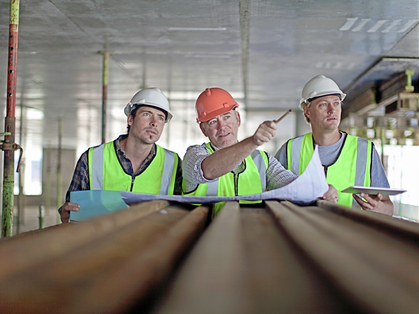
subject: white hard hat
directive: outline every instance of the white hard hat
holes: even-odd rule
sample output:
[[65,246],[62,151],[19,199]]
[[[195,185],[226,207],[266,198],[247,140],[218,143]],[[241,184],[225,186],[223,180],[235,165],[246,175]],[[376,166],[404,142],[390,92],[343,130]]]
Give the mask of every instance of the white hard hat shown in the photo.
[[169,102],[165,95],[161,91],[160,89],[156,88],[150,88],[141,90],[134,95],[129,103],[124,107],[124,112],[127,117],[137,105],[144,105],[154,107],[161,109],[167,113],[167,117],[165,122],[169,122],[173,116],[170,111]]
[[323,96],[337,94],[340,98],[342,102],[346,96],[346,94],[342,92],[337,84],[331,79],[323,75],[318,75],[313,78],[306,83],[302,91],[302,97],[300,101],[299,107],[302,111],[302,103],[310,102],[314,98],[322,97]]

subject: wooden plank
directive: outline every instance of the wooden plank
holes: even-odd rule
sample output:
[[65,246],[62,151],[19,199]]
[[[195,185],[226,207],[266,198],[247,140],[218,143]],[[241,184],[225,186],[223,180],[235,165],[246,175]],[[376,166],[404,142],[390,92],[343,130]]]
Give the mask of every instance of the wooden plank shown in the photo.
[[394,236],[401,236],[405,240],[411,239],[416,244],[419,240],[419,224],[409,221],[394,218],[386,215],[347,207],[331,203],[320,199],[317,203],[319,207],[334,213],[348,218],[359,223],[371,226],[378,230],[379,229]]
[[219,313],[246,313],[249,303],[251,290],[246,276],[244,249],[240,241],[239,206],[238,202],[228,202],[214,219],[193,250],[182,268],[178,279],[172,289],[172,295],[166,308],[158,311],[162,313]]
[[153,313],[168,313],[173,314],[204,313],[303,313],[314,312],[323,313],[332,312],[346,313],[346,304],[337,302],[340,298],[322,284],[321,279],[302,262],[281,234],[272,218],[261,208],[240,208],[238,203],[226,203],[196,246],[184,265],[163,302]]
[[49,228],[33,234],[35,236],[27,237],[12,237],[0,242],[0,256],[8,256],[0,259],[0,280],[14,271],[20,271],[61,255],[89,241],[100,238],[133,221],[139,219],[168,206],[168,201],[158,201],[146,202],[132,206],[130,208],[92,219],[88,223],[83,222],[64,224],[58,228]]
[[419,253],[410,242],[405,244],[371,228],[353,222],[349,224],[347,219],[335,216],[332,222],[323,215],[319,215],[319,207],[303,208],[288,202],[281,206],[274,202],[269,202],[268,205],[282,226],[301,250],[321,271],[339,291],[358,307],[359,311],[371,313],[414,313],[419,307],[419,295],[418,288],[419,278],[416,270],[419,269]]
[[[0,313],[122,313],[141,303],[158,290],[160,286],[172,273],[180,259],[204,229],[208,213],[208,207],[198,207],[191,212],[171,206],[140,219],[135,220],[99,237],[78,246],[59,255],[55,254],[41,264],[37,263],[20,271],[15,271],[0,281]],[[87,221],[78,225],[88,228],[91,222]],[[123,215],[122,210],[114,216]],[[49,236],[56,236],[51,231]]]

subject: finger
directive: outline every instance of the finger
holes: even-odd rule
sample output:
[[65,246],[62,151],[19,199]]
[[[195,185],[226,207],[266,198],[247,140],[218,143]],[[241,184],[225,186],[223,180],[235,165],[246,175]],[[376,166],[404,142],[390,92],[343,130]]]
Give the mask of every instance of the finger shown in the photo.
[[69,204],[65,209],[67,211],[79,211],[80,207],[80,205],[75,203],[71,203],[73,204]]
[[271,134],[275,134],[276,133],[277,125],[272,121],[265,121],[259,126],[258,131],[265,132],[267,132]]
[[276,130],[277,128],[277,124],[273,121],[267,121],[266,126],[267,126],[269,130]]

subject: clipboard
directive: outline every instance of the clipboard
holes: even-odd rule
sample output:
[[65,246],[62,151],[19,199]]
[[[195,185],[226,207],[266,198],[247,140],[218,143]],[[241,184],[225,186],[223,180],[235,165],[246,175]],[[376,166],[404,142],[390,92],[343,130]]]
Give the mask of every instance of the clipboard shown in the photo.
[[380,193],[383,195],[397,195],[406,192],[407,190],[388,188],[370,187],[356,186],[351,186],[347,188],[341,191],[341,192],[346,193],[356,194],[363,193],[374,195],[376,195]]

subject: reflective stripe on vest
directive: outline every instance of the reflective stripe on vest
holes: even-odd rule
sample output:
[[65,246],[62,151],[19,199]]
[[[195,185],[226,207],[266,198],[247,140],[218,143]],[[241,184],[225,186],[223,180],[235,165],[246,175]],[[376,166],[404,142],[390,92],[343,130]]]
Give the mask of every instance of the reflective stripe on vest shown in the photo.
[[169,193],[169,189],[172,178],[173,170],[176,175],[176,168],[174,168],[175,160],[175,156],[173,152],[172,151],[164,150],[165,154],[164,164],[163,169],[163,173],[161,181],[161,185],[159,194],[164,195],[170,194]]
[[[349,186],[353,185],[366,186],[370,186],[370,172],[372,153],[372,143],[368,140],[349,135],[346,136],[337,160],[331,165],[324,167],[326,172],[327,183],[332,185],[337,189],[339,197],[339,204],[348,206],[352,206],[352,195],[348,193],[341,193],[340,191]],[[299,175],[303,173],[309,162],[314,151],[314,146],[312,132],[288,141],[287,148],[288,167],[294,173]]]
[[91,176],[90,181],[91,189],[94,190],[102,190],[103,170],[103,157],[104,149],[105,145],[103,144],[101,145],[93,148],[92,155],[92,164],[93,166],[91,170],[89,166],[89,171],[91,171]]
[[[131,175],[125,173],[120,164],[115,151],[114,142],[110,142],[93,148],[89,148],[89,172],[90,186],[92,190],[100,190],[104,189],[104,179],[106,176],[110,180],[113,176],[117,176],[122,181],[123,185],[117,187],[118,189],[126,191],[132,190],[133,192],[154,194],[171,195],[174,193],[174,188],[178,163],[178,158],[174,152],[164,149],[156,144],[156,155],[146,170],[134,178],[134,182]],[[111,158],[114,162],[115,171],[104,174],[104,170],[111,165],[104,165],[104,159],[105,149],[110,150]],[[156,168],[157,172],[146,171],[150,168],[155,168],[156,163],[162,163],[162,169]],[[144,183],[141,188],[138,180],[148,180],[147,184]],[[155,180],[159,180],[160,184]],[[110,186],[105,186],[106,189]]]

